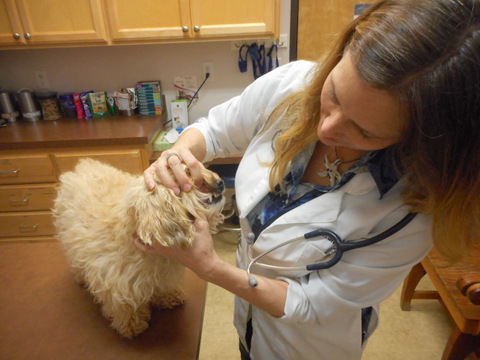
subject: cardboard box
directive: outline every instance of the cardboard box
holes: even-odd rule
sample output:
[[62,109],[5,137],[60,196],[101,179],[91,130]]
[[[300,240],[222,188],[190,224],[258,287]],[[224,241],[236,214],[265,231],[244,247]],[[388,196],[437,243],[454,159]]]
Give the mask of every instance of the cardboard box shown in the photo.
[[175,129],[179,127],[184,128],[188,125],[188,100],[184,99],[177,100],[171,100],[171,105],[172,127]]

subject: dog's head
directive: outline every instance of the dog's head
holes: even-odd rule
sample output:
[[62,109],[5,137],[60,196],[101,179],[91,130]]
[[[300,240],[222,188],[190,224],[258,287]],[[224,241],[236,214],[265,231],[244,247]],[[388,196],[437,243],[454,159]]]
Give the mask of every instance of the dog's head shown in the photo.
[[219,175],[205,168],[203,174],[204,181],[201,187],[194,187],[190,192],[181,192],[178,196],[157,181],[157,185],[153,191],[149,191],[146,187],[143,177],[138,178],[126,194],[126,200],[129,206],[129,213],[135,217],[137,234],[143,242],[150,245],[156,241],[165,246],[184,245],[191,244],[194,230],[193,221],[201,214],[205,215],[209,223],[212,232],[216,232],[217,225],[223,221],[222,211],[224,203],[224,184]]

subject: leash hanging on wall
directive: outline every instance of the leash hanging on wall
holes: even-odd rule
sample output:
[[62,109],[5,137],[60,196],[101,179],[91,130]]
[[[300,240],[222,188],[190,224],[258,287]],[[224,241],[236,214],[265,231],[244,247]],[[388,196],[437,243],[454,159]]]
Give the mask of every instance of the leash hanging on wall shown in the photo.
[[[239,48],[238,61],[238,66],[241,73],[248,72],[248,56],[252,64],[253,73],[254,79],[256,79],[279,66],[278,53],[278,48],[279,44],[275,43],[271,44],[267,52],[265,44],[259,44],[255,42],[249,44],[244,43],[235,47]],[[268,59],[268,66],[267,63],[267,57]]]

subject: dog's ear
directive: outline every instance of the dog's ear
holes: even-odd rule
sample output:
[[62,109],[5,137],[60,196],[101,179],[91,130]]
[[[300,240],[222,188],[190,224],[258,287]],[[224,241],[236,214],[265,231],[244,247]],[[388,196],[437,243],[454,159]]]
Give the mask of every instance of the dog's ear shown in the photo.
[[127,191],[126,200],[130,207],[129,210],[130,215],[135,217],[137,234],[144,243],[152,245],[155,241],[165,246],[191,245],[194,231],[193,220],[184,208],[180,201],[174,194],[172,190],[167,189],[159,183],[152,192],[146,188],[143,177],[136,181],[135,185]]

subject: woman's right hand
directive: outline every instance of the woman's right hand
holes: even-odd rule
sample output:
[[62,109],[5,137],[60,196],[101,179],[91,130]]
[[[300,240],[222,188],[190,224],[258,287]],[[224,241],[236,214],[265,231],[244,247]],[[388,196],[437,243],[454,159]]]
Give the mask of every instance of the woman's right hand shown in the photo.
[[[199,186],[203,183],[202,170],[204,167],[202,163],[198,161],[189,149],[181,146],[175,146],[170,149],[162,152],[160,157],[144,172],[144,178],[148,189],[153,190],[156,185],[155,176],[164,186],[173,190],[177,195],[182,191],[186,192],[190,191],[193,185]],[[187,175],[187,168],[191,176]]]

